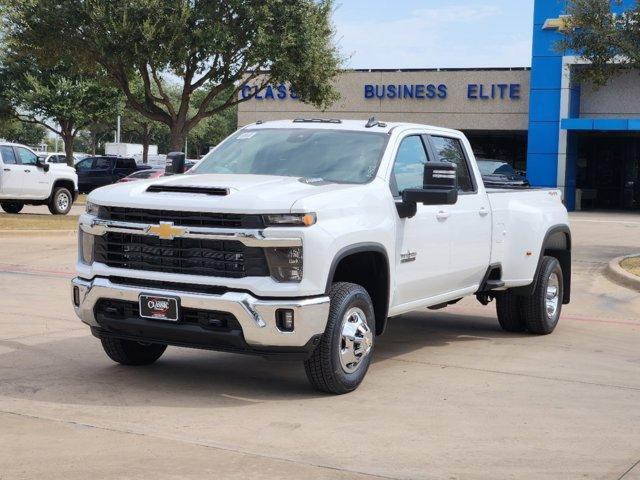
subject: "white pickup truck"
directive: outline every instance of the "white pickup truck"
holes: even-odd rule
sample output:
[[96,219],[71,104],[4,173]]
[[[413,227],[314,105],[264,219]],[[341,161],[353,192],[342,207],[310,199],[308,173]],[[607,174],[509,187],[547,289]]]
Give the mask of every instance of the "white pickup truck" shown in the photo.
[[571,241],[567,213],[557,189],[486,190],[469,144],[461,132],[416,124],[302,119],[252,124],[235,132],[186,174],[100,188],[89,195],[86,213],[81,216],[77,276],[72,282],[72,299],[77,314],[100,340],[109,358],[124,365],[138,365],[154,363],[169,345],[303,359],[308,378],[316,389],[337,394],[355,390],[367,372],[378,336],[384,332],[390,318],[422,308],[442,308],[474,294],[483,305],[495,299],[499,323],[506,331],[551,334],[570,295]]
[[0,142],[0,206],[5,212],[15,214],[20,212],[25,204],[34,205],[47,205],[52,214],[68,214],[78,194],[78,178],[74,169],[65,165],[53,165],[43,162],[31,149],[24,145]]

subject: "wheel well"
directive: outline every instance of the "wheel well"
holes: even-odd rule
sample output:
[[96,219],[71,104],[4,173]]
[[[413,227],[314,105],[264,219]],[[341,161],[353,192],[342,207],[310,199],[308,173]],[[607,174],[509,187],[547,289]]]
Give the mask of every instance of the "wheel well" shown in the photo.
[[62,187],[68,189],[72,196],[75,194],[75,186],[73,181],[71,180],[65,179],[55,180],[51,193],[52,196],[56,188],[58,188]]
[[349,253],[340,257],[332,267],[333,274],[329,277],[328,288],[334,282],[348,282],[360,285],[367,290],[372,300],[376,321],[376,335],[382,334],[385,328],[388,311],[389,293],[389,275],[388,260],[386,254],[381,251],[366,250]]

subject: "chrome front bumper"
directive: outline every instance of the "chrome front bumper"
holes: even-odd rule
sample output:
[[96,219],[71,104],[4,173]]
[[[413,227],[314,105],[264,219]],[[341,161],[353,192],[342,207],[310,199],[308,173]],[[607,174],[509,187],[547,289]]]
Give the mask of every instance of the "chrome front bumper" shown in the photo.
[[[82,321],[92,327],[101,328],[94,315],[95,304],[101,299],[112,299],[137,302],[140,294],[180,297],[181,307],[232,313],[240,323],[245,341],[250,347],[304,347],[313,337],[324,333],[329,312],[329,297],[324,296],[304,299],[260,300],[247,293],[229,292],[219,295],[203,294],[153,288],[145,288],[115,284],[105,278],[96,278],[89,281],[77,277],[72,280],[72,300],[76,313]],[[294,332],[281,332],[276,325],[275,314],[277,309],[290,309],[294,311],[295,327]],[[78,287],[78,306],[74,298],[74,287]]]

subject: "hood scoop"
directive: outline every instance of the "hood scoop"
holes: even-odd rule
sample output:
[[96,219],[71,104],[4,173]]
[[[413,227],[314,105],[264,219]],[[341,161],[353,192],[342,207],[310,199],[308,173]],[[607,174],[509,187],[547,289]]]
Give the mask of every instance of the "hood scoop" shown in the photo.
[[152,185],[148,187],[146,191],[152,193],[172,192],[173,193],[184,193],[205,195],[214,196],[225,196],[229,195],[229,189],[220,187],[205,187],[191,186],[169,185]]

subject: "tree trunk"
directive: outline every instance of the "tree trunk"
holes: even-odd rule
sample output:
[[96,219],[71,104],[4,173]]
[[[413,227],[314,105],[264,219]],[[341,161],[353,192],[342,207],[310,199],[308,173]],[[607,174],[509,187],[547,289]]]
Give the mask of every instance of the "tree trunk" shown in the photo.
[[75,135],[71,134],[72,133],[63,132],[62,137],[64,142],[66,159],[67,159],[67,165],[74,168],[74,159],[73,155],[74,151],[74,145]]
[[147,128],[144,136],[143,134],[142,141],[143,149],[142,158],[143,164],[147,164],[148,162],[148,155],[150,140],[150,133],[149,135]]
[[184,125],[179,125],[171,128],[170,139],[170,152],[184,152],[185,146],[185,142],[187,134],[184,130]]

